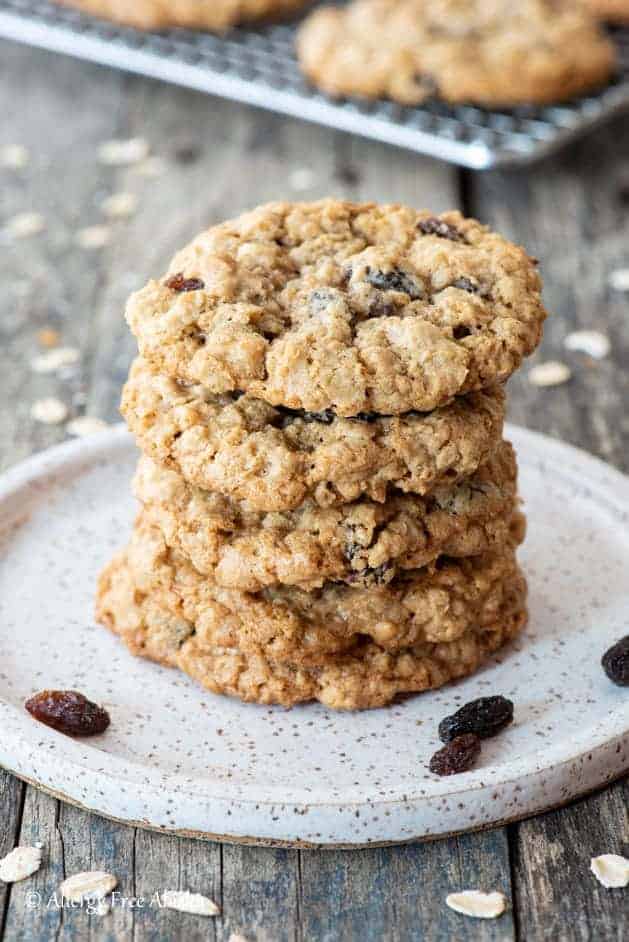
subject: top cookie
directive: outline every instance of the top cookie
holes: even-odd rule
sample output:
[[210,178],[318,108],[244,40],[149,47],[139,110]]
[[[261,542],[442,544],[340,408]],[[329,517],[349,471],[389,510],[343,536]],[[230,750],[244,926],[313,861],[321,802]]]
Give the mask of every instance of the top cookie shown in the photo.
[[205,386],[211,393],[248,392],[273,405],[318,412],[329,409],[344,417],[368,411],[385,414],[432,410],[456,395],[502,383],[538,345],[546,312],[540,298],[541,284],[534,261],[521,249],[474,221],[452,211],[438,216],[404,207],[325,200],[309,204],[273,203],[209,229],[174,257],[168,273],[161,281],[153,281],[129,299],[126,316],[144,357],[173,378]]
[[57,0],[61,3],[118,23],[148,30],[156,30],[174,27],[184,27],[212,31],[223,31],[236,24],[264,18],[286,15],[304,6],[306,0]]
[[315,11],[300,28],[297,45],[298,57],[303,70],[314,83],[332,96],[357,95],[372,98],[387,97],[412,106],[435,94],[452,103],[467,102],[491,106],[510,106],[528,102],[543,103],[568,99],[606,81],[614,68],[615,50],[590,13],[574,0],[367,0],[356,0],[347,7],[324,7]]

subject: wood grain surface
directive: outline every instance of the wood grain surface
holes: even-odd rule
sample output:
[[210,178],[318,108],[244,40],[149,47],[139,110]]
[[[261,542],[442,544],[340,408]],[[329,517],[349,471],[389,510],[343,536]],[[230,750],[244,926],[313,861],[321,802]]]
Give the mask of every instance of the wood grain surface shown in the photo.
[[[0,46],[0,146],[19,143],[30,149],[31,163],[19,171],[0,169],[0,227],[17,212],[37,211],[46,218],[46,232],[25,240],[0,242],[0,356],[2,465],[6,466],[65,437],[64,427],[38,424],[30,418],[31,403],[44,396],[60,397],[74,416],[86,413],[115,422],[120,388],[135,347],[121,315],[127,293],[161,271],[173,251],[205,225],[271,198],[313,198],[327,194],[400,201],[437,210],[458,206],[507,233],[540,258],[552,318],[537,362],[555,357],[570,363],[573,381],[555,389],[536,389],[526,380],[527,367],[511,384],[511,417],[522,424],[561,437],[628,470],[629,296],[612,292],[607,279],[614,268],[629,267],[629,122],[622,120],[535,169],[473,175],[416,156],[207,97],[2,42]],[[624,939],[629,936],[628,891],[604,891],[589,874],[590,855],[607,852],[629,853],[628,785],[626,781],[560,811],[494,831],[434,843],[354,852],[278,850],[204,843],[128,828],[63,804],[0,771],[0,857],[17,843],[44,842],[46,863],[32,879],[0,888],[0,922],[5,940],[228,940],[232,932],[260,942],[372,942],[507,940],[563,942]],[[117,907],[105,917],[45,905],[65,876],[87,868],[112,871],[125,897],[149,897],[157,890],[181,888],[208,894],[222,906],[222,917],[210,921],[155,907]],[[163,164],[163,174],[147,179],[135,167],[105,168],[97,160],[98,145],[111,137],[145,137]],[[113,237],[107,248],[88,252],[75,241],[79,229],[104,222],[99,204],[109,194],[127,191],[138,195],[138,209],[130,219],[112,223]],[[468,887],[503,890],[511,903],[507,913],[497,921],[472,921],[445,908],[446,893]],[[29,364],[40,351],[36,334],[43,326],[59,330],[63,344],[81,349],[79,367],[51,375],[34,374]],[[576,326],[601,329],[613,340],[613,356],[601,362],[563,350],[563,337]]]

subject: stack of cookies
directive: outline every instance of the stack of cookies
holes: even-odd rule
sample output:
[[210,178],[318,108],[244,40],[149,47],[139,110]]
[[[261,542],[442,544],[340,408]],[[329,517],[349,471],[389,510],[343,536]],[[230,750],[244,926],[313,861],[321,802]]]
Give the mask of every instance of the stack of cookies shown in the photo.
[[291,704],[316,698],[330,707],[352,709],[384,705],[400,694],[425,690],[473,672],[526,623],[526,584],[514,554],[525,533],[517,496],[517,469],[512,447],[502,439],[505,401],[502,385],[539,342],[545,314],[535,262],[521,249],[455,211],[436,216],[403,207],[326,200],[309,204],[274,203],[206,231],[175,257],[168,273],[130,298],[126,316],[141,348],[123,393],[122,412],[142,452],[133,487],[142,507],[129,545],[108,565],[99,582],[97,618],[121,636],[132,652],[179,668],[213,691],[264,703]]

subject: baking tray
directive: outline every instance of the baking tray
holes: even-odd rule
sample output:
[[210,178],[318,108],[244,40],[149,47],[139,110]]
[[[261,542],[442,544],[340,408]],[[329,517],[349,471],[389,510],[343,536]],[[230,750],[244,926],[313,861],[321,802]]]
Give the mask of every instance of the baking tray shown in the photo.
[[234,30],[222,37],[181,30],[150,34],[109,24],[42,0],[0,0],[0,36],[24,43],[177,84],[374,139],[474,169],[481,169],[530,163],[563,146],[629,105],[629,29],[612,31],[620,51],[620,68],[615,81],[597,93],[559,106],[493,111],[470,106],[451,107],[435,101],[412,109],[384,101],[371,102],[359,99],[333,101],[310,87],[300,74],[294,54],[295,23]]

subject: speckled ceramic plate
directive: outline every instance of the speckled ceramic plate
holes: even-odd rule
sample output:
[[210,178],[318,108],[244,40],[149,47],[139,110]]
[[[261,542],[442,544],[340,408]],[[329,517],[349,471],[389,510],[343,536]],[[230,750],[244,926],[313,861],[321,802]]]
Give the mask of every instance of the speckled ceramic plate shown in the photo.
[[[128,486],[137,454],[123,428],[57,448],[13,469],[0,481],[0,764],[57,795],[111,817],[156,828],[228,840],[311,845],[353,845],[421,839],[495,824],[551,808],[617,777],[629,766],[629,690],[614,687],[600,670],[600,654],[629,628],[629,480],[595,459],[562,444],[521,429],[509,429],[521,462],[521,484],[530,523],[522,558],[531,586],[531,620],[523,637],[473,677],[443,690],[414,697],[387,709],[342,715],[313,704],[291,709],[258,707],[211,695],[180,674],[132,657],[113,635],[93,623],[92,606],[97,571],[128,534],[135,510]],[[430,775],[425,764],[437,746],[436,721],[469,699],[502,692],[516,703],[516,724],[485,745],[478,769],[446,780]],[[107,733],[89,741],[74,741],[34,722],[22,708],[24,698],[43,687],[76,687],[108,707],[113,721]]]

